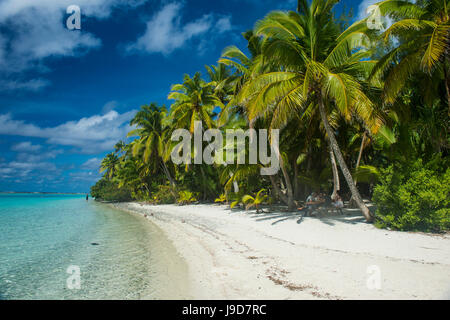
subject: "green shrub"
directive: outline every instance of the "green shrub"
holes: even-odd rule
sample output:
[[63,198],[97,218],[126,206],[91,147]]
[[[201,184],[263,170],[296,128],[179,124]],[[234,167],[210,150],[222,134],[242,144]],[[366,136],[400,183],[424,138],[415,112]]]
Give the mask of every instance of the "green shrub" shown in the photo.
[[91,187],[91,191],[90,191],[92,198],[93,196],[96,200],[113,201],[124,202],[132,200],[132,194],[128,187],[124,187],[119,188],[117,183],[114,182],[105,178],[101,178],[95,185]]
[[184,190],[179,192],[177,202],[179,203],[177,204],[184,205],[189,204],[197,201],[196,193],[191,192],[191,191]]
[[176,202],[176,197],[175,199],[174,193],[171,186],[167,185],[160,185],[159,187],[158,185],[158,189],[153,195],[153,200],[155,204],[172,204]]
[[214,202],[217,203],[226,203],[227,201],[227,197],[225,193],[221,193],[223,194],[220,194],[218,198],[216,198]]
[[440,232],[450,229],[450,170],[444,160],[439,157],[434,157],[436,158],[424,166],[421,159],[407,165],[399,166],[390,166],[389,168],[381,170],[380,180],[380,184],[375,187],[374,191],[373,200],[377,208],[376,214],[377,218],[376,223],[377,227],[388,227],[396,230],[413,231],[423,231]]

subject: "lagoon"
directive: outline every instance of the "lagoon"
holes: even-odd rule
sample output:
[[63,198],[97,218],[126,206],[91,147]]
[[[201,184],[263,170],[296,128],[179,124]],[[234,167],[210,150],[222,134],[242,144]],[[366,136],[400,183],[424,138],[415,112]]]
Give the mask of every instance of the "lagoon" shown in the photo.
[[[164,235],[158,228],[141,217],[116,210],[104,204],[93,201],[85,201],[85,195],[27,194],[0,194],[0,299],[156,299],[170,297],[175,298],[184,291],[183,275],[185,271],[184,263]],[[73,266],[80,267],[80,289],[68,289],[67,279],[72,275],[66,272]]]

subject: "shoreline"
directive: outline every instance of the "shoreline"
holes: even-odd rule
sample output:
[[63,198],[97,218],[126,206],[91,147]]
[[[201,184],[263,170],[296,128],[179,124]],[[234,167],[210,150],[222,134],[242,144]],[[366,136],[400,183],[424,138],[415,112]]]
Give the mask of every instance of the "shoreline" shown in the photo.
[[[188,269],[189,295],[185,298],[202,299],[400,299],[450,299],[450,235],[433,235],[382,230],[363,222],[361,216],[314,218],[306,217],[298,225],[296,216],[279,212],[256,214],[252,211],[230,210],[226,205],[208,204],[180,206],[176,205],[152,205],[130,202],[110,204],[116,208],[142,215],[147,214],[147,219],[161,229],[187,264]],[[373,288],[369,289],[368,284],[379,273],[379,289]]]

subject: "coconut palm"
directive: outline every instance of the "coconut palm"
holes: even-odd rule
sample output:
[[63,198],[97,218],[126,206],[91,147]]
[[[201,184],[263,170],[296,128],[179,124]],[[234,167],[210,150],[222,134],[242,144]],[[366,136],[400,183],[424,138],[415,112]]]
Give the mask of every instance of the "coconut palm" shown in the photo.
[[125,151],[127,145],[126,144],[123,140],[120,140],[120,141],[116,143],[114,147],[114,151],[116,154],[120,154]]
[[110,153],[102,160],[100,168],[100,172],[105,172],[106,176],[110,181],[114,176],[118,169],[120,164],[120,160],[119,159],[115,153]]
[[375,132],[382,122],[375,113],[374,105],[364,92],[365,87],[362,85],[375,63],[369,59],[372,53],[370,49],[370,33],[365,23],[356,23],[340,34],[339,26],[334,22],[331,10],[338,0],[323,1],[315,0],[309,5],[306,0],[300,0],[299,5],[300,13],[275,11],[269,14],[255,25],[255,33],[264,37],[263,54],[264,58],[279,63],[279,71],[265,73],[248,82],[238,94],[247,107],[249,118],[253,119],[270,115],[271,119],[271,128],[282,128],[294,114],[318,111],[330,145],[354,198],[367,220],[372,218],[355,185],[336,139],[334,131],[329,122],[329,114],[335,109],[348,121],[354,116],[360,118],[370,130]]
[[194,131],[194,126],[196,121],[201,121],[203,125],[209,128],[213,127],[212,111],[216,107],[225,107],[215,93],[213,85],[204,81],[198,71],[192,78],[188,75],[184,75],[184,80],[182,84],[176,84],[172,86],[171,91],[167,98],[175,101],[171,108],[171,116],[174,121],[174,128],[187,128],[192,134]]
[[247,40],[247,48],[251,55],[247,55],[236,46],[228,46],[223,51],[219,63],[230,67],[234,72],[230,79],[230,86],[232,86],[232,95],[225,108],[221,112],[219,119],[219,123],[220,125],[224,124],[235,115],[241,116],[244,112],[236,98],[243,85],[253,77],[262,72],[265,65],[263,64],[261,55],[262,43],[260,37],[254,35],[253,30],[243,33],[243,37]]
[[261,189],[254,197],[250,195],[247,195],[243,196],[242,201],[246,206],[246,210],[251,209],[249,208],[255,207],[256,209],[256,213],[259,213],[259,206],[264,203],[267,200],[268,196],[264,193],[266,193],[266,189]]
[[205,66],[210,80],[209,84],[213,86],[215,94],[220,100],[224,105],[228,102],[233,92],[233,88],[232,85],[234,78],[231,73],[229,68],[225,65],[220,63],[216,66],[212,65],[213,66]]
[[166,163],[168,159],[168,151],[167,144],[169,133],[169,127],[164,124],[164,122],[167,117],[167,111],[164,106],[160,107],[153,103],[149,105],[142,106],[130,123],[130,125],[138,127],[128,133],[128,137],[135,136],[139,138],[132,143],[132,156],[137,157],[140,155],[143,162],[147,167],[151,168],[150,173],[155,173],[161,168],[171,185],[174,187],[176,186],[175,180],[174,180]]
[[423,73],[423,85],[425,101],[430,102],[427,98],[431,93],[436,92],[436,86],[444,82],[448,106],[450,115],[450,81],[448,68],[450,32],[450,22],[448,9],[450,1],[446,0],[426,0],[409,1],[388,0],[377,3],[381,14],[392,18],[395,22],[382,34],[385,41],[395,39],[396,46],[384,55],[372,72],[372,78],[376,79],[384,75],[384,97],[386,102],[393,103],[396,99],[412,74]]

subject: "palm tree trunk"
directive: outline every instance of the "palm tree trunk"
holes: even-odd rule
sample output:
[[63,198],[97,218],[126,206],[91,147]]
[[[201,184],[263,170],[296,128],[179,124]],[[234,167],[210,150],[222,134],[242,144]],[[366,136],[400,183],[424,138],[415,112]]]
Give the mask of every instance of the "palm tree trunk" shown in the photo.
[[298,200],[300,196],[300,188],[299,184],[298,173],[299,169],[297,163],[297,159],[294,159],[293,163],[294,169],[294,199],[296,199]]
[[206,179],[206,178],[202,165],[200,165],[200,169],[202,177],[203,191],[203,201],[205,201],[207,196]]
[[169,181],[173,188],[177,187],[176,186],[175,180],[174,180],[170,174],[170,172],[167,167],[167,166],[164,161],[161,161],[163,169],[164,172]]
[[333,132],[328,122],[327,116],[326,114],[322,95],[320,94],[318,99],[319,109],[321,117],[323,123],[331,146],[336,157],[342,172],[351,191],[352,195],[363,214],[368,222],[373,220],[369,210],[363,201],[359,192],[355,185],[351,174],[346,164],[343,156],[335,137]]
[[[239,193],[239,186],[236,180],[233,181],[234,193]],[[229,174],[230,178],[233,178],[233,174],[234,175],[231,171]]]
[[279,159],[279,164],[286,184],[287,194],[287,200],[288,210],[290,211],[294,211],[296,207],[294,200],[293,188],[292,185],[291,180],[288,173],[282,157],[280,152],[278,148],[277,148],[273,151],[277,152],[277,155]]
[[161,165],[166,176],[169,181],[170,184],[172,188],[171,187],[171,192],[175,199],[177,199],[176,187],[176,183],[174,179],[172,177],[169,170],[168,170],[167,166],[163,160],[161,160]]
[[331,196],[331,199],[334,200],[340,190],[340,183],[338,171],[335,157],[331,145],[329,149],[331,165],[332,169],[333,177],[333,192]]
[[282,160],[280,158],[280,164],[283,175],[285,179],[287,191],[288,201],[287,206],[288,204],[288,210],[290,211],[294,211],[296,207],[294,200],[293,188],[291,182],[290,178]]
[[446,90],[447,99],[448,107],[448,114],[450,117],[450,83],[449,85],[450,80],[448,76],[447,62],[446,64],[447,57],[445,57],[444,70],[444,78]]
[[[360,148],[356,165],[356,171],[359,168],[361,159],[362,158],[362,154],[363,152],[366,139],[366,130],[363,135],[363,136]],[[356,186],[357,184],[357,180],[355,177],[354,182]]]
[[[360,148],[356,165],[355,171],[359,168],[363,150],[366,138],[366,131],[364,131],[364,132]],[[353,197],[354,196],[352,196],[349,202],[350,203],[350,207],[356,207],[357,205]],[[357,179],[355,176],[354,183],[356,187],[357,185]]]
[[280,189],[275,178],[276,175],[271,175],[273,176],[269,176],[272,186],[276,194],[279,196],[280,200],[286,204],[288,204],[288,198]]

